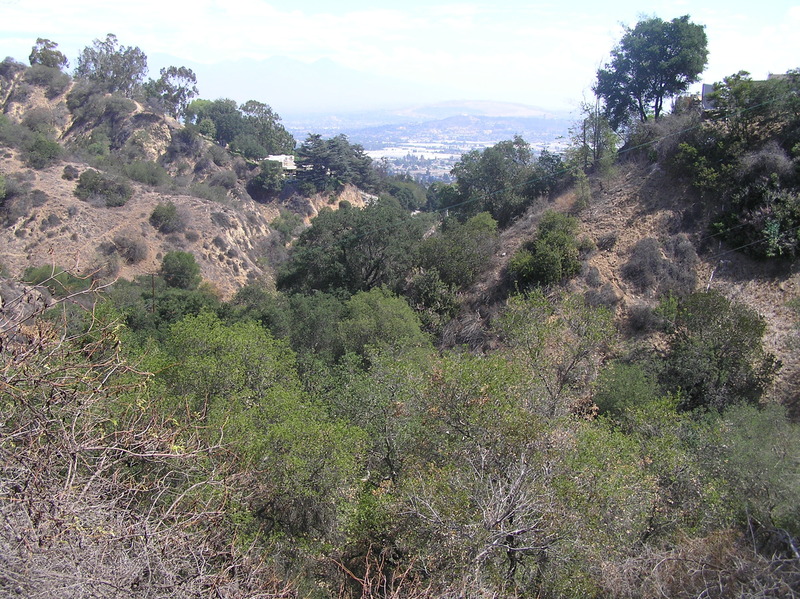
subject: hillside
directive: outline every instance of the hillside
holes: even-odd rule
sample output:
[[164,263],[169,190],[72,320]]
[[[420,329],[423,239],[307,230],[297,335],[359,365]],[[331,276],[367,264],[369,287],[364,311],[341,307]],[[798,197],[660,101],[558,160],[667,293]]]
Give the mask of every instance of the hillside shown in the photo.
[[184,126],[144,101],[7,61],[0,64],[0,245],[0,596],[188,598],[451,599],[470,597],[617,599],[768,597],[795,599],[800,583],[800,418],[797,322],[800,181],[794,149],[778,145],[774,128],[758,128],[760,143],[703,143],[735,129],[706,122],[696,110],[643,124],[620,152],[597,113],[583,123],[597,130],[563,155],[536,151],[520,136],[464,155],[452,171],[456,183],[422,186],[409,177],[390,175],[344,136],[313,135],[295,151],[300,167],[292,174],[265,153],[295,143],[266,104],[201,100],[186,107]]
[[[199,262],[203,276],[226,298],[248,282],[272,280],[273,273],[264,260],[272,242],[270,225],[285,209],[296,213],[307,222],[324,206],[336,206],[338,201],[321,194],[304,197],[292,193],[269,203],[253,202],[244,187],[258,165],[221,153],[218,166],[207,157],[214,144],[206,139],[195,154],[164,161],[180,125],[169,117],[148,110],[139,103],[130,102],[131,108],[121,118],[101,114],[88,122],[65,109],[68,96],[74,89],[74,82],[49,99],[44,88],[29,85],[19,76],[4,87],[0,103],[10,123],[30,122],[31,114],[45,120],[66,156],[43,168],[33,169],[25,160],[21,149],[6,147],[0,155],[0,172],[9,183],[0,242],[4,248],[0,261],[11,277],[20,278],[27,268],[53,264],[84,274],[98,273],[101,278],[117,277],[128,278],[157,272],[163,255],[174,250],[190,251]],[[149,185],[130,180],[134,194],[123,206],[105,207],[102,202],[81,200],[74,195],[80,174],[94,167],[71,156],[69,148],[89,143],[97,131],[107,131],[110,126],[115,135],[111,145],[128,152],[135,147],[134,159],[167,166],[160,184]],[[169,202],[176,206],[181,222],[180,229],[165,235],[148,222],[156,205]],[[337,197],[357,206],[363,204],[365,196],[348,186]],[[226,188],[213,185],[224,178]],[[132,259],[125,257],[126,252],[136,254]],[[245,177],[240,180],[234,168]],[[212,195],[214,199],[198,197]]]
[[[7,148],[0,157],[0,172],[18,188],[18,197],[8,199],[0,240],[3,245],[2,265],[13,278],[20,278],[27,268],[53,264],[105,280],[157,273],[163,255],[172,250],[190,251],[198,261],[202,276],[226,299],[248,283],[274,281],[274,269],[265,258],[276,243],[270,224],[285,210],[295,211],[308,224],[322,207],[332,205],[327,194],[309,196],[284,195],[267,204],[253,201],[245,191],[245,182],[236,175],[214,202],[168,184],[155,186],[132,182],[134,193],[126,205],[110,208],[75,197],[76,178],[91,166],[66,158],[39,170],[30,168],[19,149]],[[644,290],[625,280],[620,271],[637,243],[646,238],[664,239],[686,234],[698,252],[697,286],[715,289],[754,308],[769,321],[768,346],[785,364],[775,386],[775,397],[789,402],[797,397],[797,361],[792,359],[796,331],[788,301],[798,296],[798,279],[793,265],[754,261],[707,234],[712,211],[705,210],[695,189],[657,165],[634,160],[620,163],[612,174],[593,179],[589,206],[578,212],[582,233],[598,247],[584,262],[584,274],[595,269],[590,286],[583,277],[571,281],[569,289],[582,293],[602,291],[603,303],[612,307],[619,323],[625,323],[632,309],[657,304],[656,289]],[[501,234],[499,247],[481,279],[464,292],[462,315],[450,324],[445,339],[477,342],[462,334],[465,328],[484,338],[475,327],[474,315],[480,315],[484,329],[506,300],[507,263],[524,242],[534,236],[537,222],[545,208],[574,213],[574,190],[565,190],[547,204],[539,202]],[[173,178],[190,171],[194,185],[213,182],[222,173],[248,171],[242,158],[223,158],[218,166],[207,159],[207,151],[165,161],[179,123],[137,105],[113,125],[117,146],[124,149],[136,141],[145,159],[164,163]],[[45,88],[27,85],[20,74],[4,86],[3,105],[6,117],[17,123],[29,122],[32,115],[47,115],[59,144],[67,148],[92,137],[94,131],[107,125],[106,117],[87,122],[68,112],[65,106],[74,82],[53,96]],[[175,204],[183,226],[166,235],[149,223],[155,206],[168,202]],[[349,186],[337,198],[361,207],[368,197]],[[26,86],[24,95],[14,90]],[[628,335],[638,334],[623,326]],[[69,181],[63,174],[72,171]]]
[[566,288],[612,309],[624,339],[650,346],[660,342],[626,323],[643,307],[655,308],[659,300],[656,287],[644,291],[621,274],[623,267],[640,241],[651,238],[663,241],[681,235],[686,235],[697,250],[696,276],[698,289],[713,289],[756,310],[768,322],[767,346],[782,362],[783,366],[770,393],[774,400],[800,409],[800,366],[796,358],[798,335],[796,316],[788,304],[800,295],[800,276],[795,263],[767,262],[747,256],[709,234],[709,223],[715,213],[702,207],[701,199],[688,182],[666,172],[659,165],[640,160],[620,162],[609,175],[594,178],[591,183],[591,201],[586,208],[576,209],[576,191],[570,188],[557,194],[547,202],[539,202],[501,234],[499,247],[480,280],[465,292],[464,308],[447,333],[452,343],[467,342],[488,348],[496,346],[496,341],[479,333],[476,338],[476,325],[483,330],[502,309],[507,296],[508,262],[525,242],[535,237],[537,225],[545,211],[552,209],[576,215],[580,221],[580,230],[596,247],[584,260],[581,276],[569,282]]

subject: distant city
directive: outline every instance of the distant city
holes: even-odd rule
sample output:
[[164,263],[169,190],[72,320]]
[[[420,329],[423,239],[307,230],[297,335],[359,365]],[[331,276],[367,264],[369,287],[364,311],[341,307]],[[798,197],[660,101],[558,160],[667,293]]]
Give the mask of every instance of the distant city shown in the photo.
[[368,155],[376,161],[385,161],[389,172],[396,174],[406,174],[422,182],[438,180],[449,181],[451,170],[462,155],[473,150],[486,148],[519,135],[529,143],[536,153],[544,149],[557,152],[563,151],[568,143],[568,131],[576,119],[566,113],[549,113],[533,107],[514,104],[482,102],[449,102],[399,110],[337,114],[293,116],[284,119],[284,124],[301,144],[310,131],[328,137],[345,133],[351,142],[361,144]]

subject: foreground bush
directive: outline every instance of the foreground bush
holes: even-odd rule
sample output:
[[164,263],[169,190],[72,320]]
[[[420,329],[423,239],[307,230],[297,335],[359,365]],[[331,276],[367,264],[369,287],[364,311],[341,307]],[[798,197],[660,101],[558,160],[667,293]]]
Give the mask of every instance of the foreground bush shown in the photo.
[[64,270],[61,266],[43,265],[39,267],[31,267],[26,270],[23,276],[24,281],[33,285],[41,285],[47,288],[55,297],[64,297],[71,294],[87,290],[91,287],[91,278],[87,277],[79,277],[72,273]]

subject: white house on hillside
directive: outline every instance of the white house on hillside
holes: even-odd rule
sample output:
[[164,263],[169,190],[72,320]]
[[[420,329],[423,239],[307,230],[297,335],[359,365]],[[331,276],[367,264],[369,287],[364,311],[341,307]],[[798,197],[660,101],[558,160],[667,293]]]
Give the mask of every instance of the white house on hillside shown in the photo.
[[269,155],[265,160],[280,162],[284,171],[293,171],[297,170],[293,155]]

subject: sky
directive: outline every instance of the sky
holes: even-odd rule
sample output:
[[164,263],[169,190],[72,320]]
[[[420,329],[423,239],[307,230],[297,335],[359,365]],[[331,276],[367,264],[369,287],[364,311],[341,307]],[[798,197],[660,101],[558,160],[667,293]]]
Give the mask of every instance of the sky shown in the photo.
[[[735,0],[659,1],[644,2],[581,0],[565,2],[537,2],[522,0],[440,2],[435,0],[372,1],[360,0],[305,0],[296,3],[267,0],[193,0],[185,3],[156,0],[117,3],[106,0],[0,0],[0,54],[25,62],[37,37],[55,40],[74,66],[81,49],[111,31],[124,46],[139,46],[151,59],[151,76],[156,77],[162,61],[193,63],[202,97],[237,97],[236,89],[220,90],[209,80],[204,90],[203,65],[246,59],[259,61],[280,56],[308,63],[323,59],[374,78],[391,77],[406,86],[409,97],[446,100],[487,100],[520,103],[555,110],[574,110],[583,99],[590,99],[592,82],[627,26],[634,26],[639,19],[655,16],[668,20],[688,13],[693,23],[705,25],[709,43],[709,65],[702,79],[710,83],[741,70],[748,70],[756,79],[800,66],[800,1],[769,0],[760,2]],[[325,93],[311,100],[304,89],[305,102],[325,104]],[[227,80],[226,85],[236,88],[238,82]],[[271,104],[269,96],[256,98]]]

